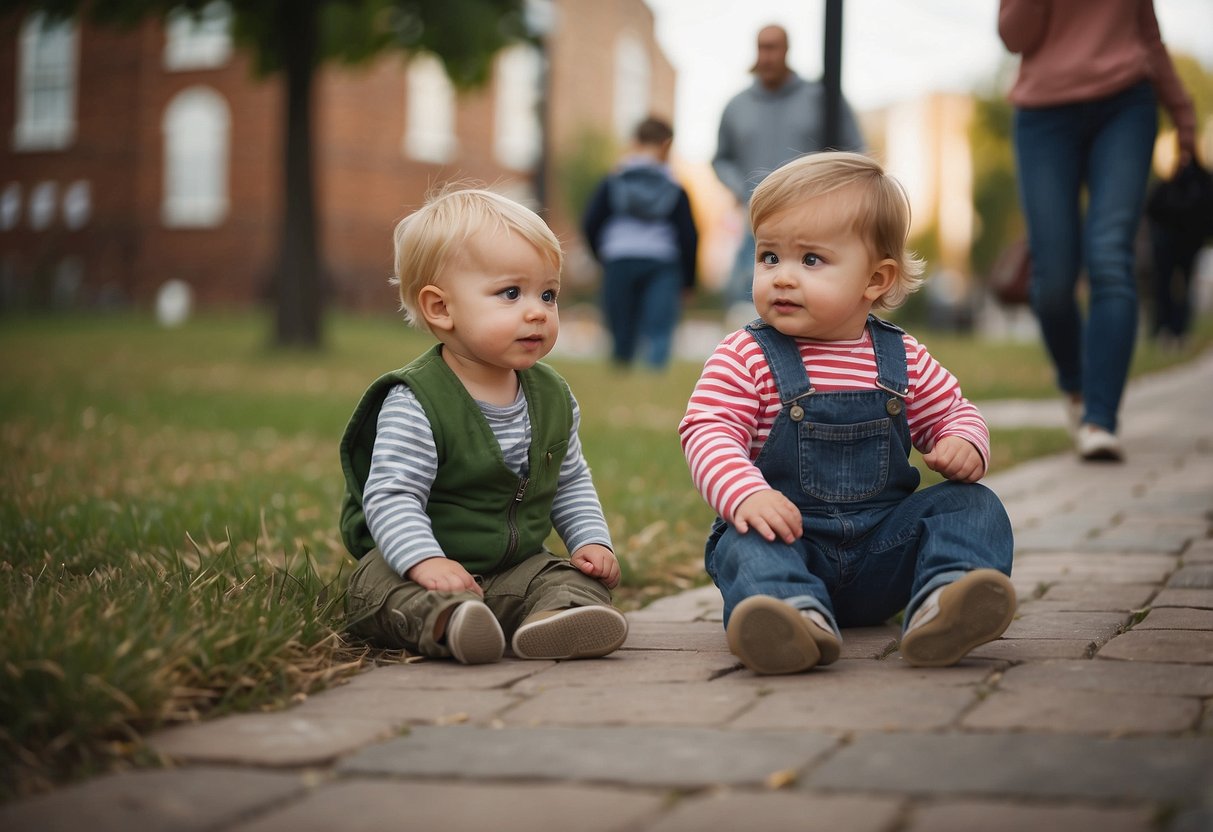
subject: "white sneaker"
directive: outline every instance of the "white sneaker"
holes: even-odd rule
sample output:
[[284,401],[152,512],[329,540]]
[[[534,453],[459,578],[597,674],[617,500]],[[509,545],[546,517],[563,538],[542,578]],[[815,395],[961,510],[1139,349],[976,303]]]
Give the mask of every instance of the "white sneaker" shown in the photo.
[[1124,455],[1121,443],[1117,436],[1098,426],[1090,424],[1083,424],[1078,430],[1076,441],[1079,456],[1085,461],[1105,461],[1118,462],[1123,461]]
[[1067,426],[1070,436],[1076,439],[1082,422],[1082,418],[1084,414],[1084,402],[1080,399],[1076,400],[1067,396],[1065,399],[1065,405]]
[[451,615],[446,630],[446,644],[456,660],[464,664],[479,664],[496,662],[502,658],[505,646],[504,634],[497,620],[489,608],[481,601],[464,601],[457,606]]

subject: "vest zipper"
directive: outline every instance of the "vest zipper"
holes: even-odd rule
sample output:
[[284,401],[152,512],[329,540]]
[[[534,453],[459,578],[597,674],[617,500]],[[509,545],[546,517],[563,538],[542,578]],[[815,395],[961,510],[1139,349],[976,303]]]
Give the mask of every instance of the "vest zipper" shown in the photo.
[[507,525],[509,532],[509,538],[506,552],[495,568],[495,572],[510,561],[517,550],[520,536],[516,521],[517,510],[523,499],[525,491],[529,483],[529,476],[522,476],[507,515]]

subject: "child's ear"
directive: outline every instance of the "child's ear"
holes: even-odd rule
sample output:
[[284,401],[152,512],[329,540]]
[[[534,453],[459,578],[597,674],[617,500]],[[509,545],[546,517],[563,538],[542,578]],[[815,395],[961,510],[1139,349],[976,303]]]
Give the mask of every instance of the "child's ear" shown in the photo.
[[441,331],[448,331],[453,329],[453,323],[447,306],[445,294],[438,286],[431,284],[421,288],[418,295],[417,304],[420,314],[432,330]]
[[879,262],[869,279],[869,283],[864,293],[865,299],[874,302],[888,292],[894,286],[898,273],[897,263],[891,259],[886,259]]

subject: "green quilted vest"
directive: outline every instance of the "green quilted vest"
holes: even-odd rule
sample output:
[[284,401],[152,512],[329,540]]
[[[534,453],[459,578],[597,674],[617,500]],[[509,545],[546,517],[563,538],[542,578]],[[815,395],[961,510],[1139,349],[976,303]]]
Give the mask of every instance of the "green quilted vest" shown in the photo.
[[551,510],[572,426],[572,404],[566,383],[554,370],[540,363],[518,374],[531,421],[532,437],[527,475],[520,477],[506,466],[498,442],[477,404],[442,358],[438,344],[408,365],[378,378],[365,393],[351,417],[340,444],[340,456],[347,486],[339,524],[344,544],[357,559],[376,546],[367,527],[362,505],[364,487],[369,473],[379,412],[389,391],[397,384],[407,384],[421,403],[434,435],[439,466],[426,508],[438,543],[447,557],[459,561],[473,574],[494,574],[541,551],[551,528]]

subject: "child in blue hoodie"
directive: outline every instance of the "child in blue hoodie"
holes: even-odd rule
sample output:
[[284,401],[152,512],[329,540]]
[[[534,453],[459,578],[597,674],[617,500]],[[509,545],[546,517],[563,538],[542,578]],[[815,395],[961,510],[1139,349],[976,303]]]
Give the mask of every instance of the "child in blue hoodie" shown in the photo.
[[585,212],[582,228],[590,250],[603,267],[603,310],[613,344],[611,357],[618,367],[627,367],[634,361],[639,345],[643,342],[642,361],[655,370],[664,368],[670,356],[674,331],[679,317],[682,295],[694,287],[698,236],[687,192],[674,180],[667,163],[674,133],[668,122],[650,116],[636,127],[630,152],[598,186]]

